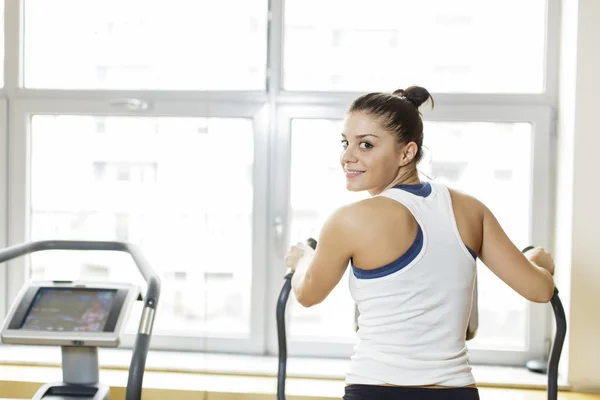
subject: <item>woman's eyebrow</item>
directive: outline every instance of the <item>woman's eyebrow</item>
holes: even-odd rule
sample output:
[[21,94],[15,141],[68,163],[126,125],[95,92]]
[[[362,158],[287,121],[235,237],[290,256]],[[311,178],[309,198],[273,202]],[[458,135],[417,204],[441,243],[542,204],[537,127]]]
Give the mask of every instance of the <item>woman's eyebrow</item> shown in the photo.
[[[372,134],[360,134],[362,135],[357,135],[356,138],[360,139],[371,136],[377,138],[379,138],[379,136]],[[342,137],[346,138],[345,134],[341,133]]]

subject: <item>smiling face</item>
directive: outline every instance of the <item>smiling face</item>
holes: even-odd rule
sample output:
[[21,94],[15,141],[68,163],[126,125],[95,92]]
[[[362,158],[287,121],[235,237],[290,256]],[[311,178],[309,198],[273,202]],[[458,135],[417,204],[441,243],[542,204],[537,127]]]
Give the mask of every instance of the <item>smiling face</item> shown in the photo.
[[375,117],[363,112],[350,112],[346,119],[342,136],[343,150],[341,154],[340,161],[346,176],[346,188],[351,191],[362,191],[367,190],[371,195],[375,195],[390,187],[400,183],[418,183],[418,175],[415,182],[413,175],[408,180],[403,167],[411,163],[417,150],[417,145],[413,142],[406,145],[399,145],[396,136],[392,133],[384,129],[379,120]]

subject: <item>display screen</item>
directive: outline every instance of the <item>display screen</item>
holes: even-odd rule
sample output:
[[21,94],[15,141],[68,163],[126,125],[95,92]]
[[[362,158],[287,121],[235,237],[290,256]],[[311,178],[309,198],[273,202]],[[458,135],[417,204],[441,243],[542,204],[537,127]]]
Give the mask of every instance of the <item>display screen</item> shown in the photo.
[[116,294],[116,290],[104,289],[41,288],[35,296],[31,306],[22,323],[21,329],[26,330],[63,332],[102,332],[105,326]]

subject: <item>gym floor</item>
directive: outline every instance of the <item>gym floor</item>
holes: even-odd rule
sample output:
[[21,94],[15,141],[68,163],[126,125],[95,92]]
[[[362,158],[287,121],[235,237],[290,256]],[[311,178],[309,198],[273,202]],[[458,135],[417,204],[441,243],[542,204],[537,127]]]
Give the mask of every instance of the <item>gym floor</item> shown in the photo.
[[[480,390],[480,396],[482,400],[504,400],[508,399],[513,400],[547,400],[547,393],[543,391],[500,389],[482,388]],[[561,392],[558,396],[558,400],[585,400],[600,399],[600,394],[583,394],[577,393]]]
[[[547,400],[547,392],[532,390],[504,389],[480,388],[480,396],[482,400]],[[275,395],[267,395],[263,393],[257,394],[226,393],[210,392],[203,397],[196,393],[184,396],[176,395],[176,399],[185,400],[256,400],[275,399]],[[565,392],[561,392],[558,396],[558,400],[591,400],[600,399],[600,394],[585,394]],[[303,396],[288,395],[286,400],[340,400],[340,397],[316,397],[311,395]],[[174,398],[174,393],[162,392],[157,392],[155,396],[143,397],[148,400]],[[117,399],[124,395],[125,392],[115,391],[114,395]]]
[[[256,400],[275,399],[274,386],[275,378],[243,376],[189,374],[148,372],[143,384],[148,388],[143,391],[143,400],[161,400],[168,399],[189,400]],[[57,368],[0,366],[0,376],[5,376],[6,380],[0,380],[0,398],[21,399],[31,398],[42,382],[46,381],[61,373]],[[287,400],[340,400],[342,387],[340,380],[305,379],[290,378],[287,385],[288,393]],[[508,389],[489,387],[480,387],[480,396],[482,400],[547,400],[547,395],[544,390]],[[111,399],[125,399],[125,389],[123,385],[125,378],[125,371],[103,371],[103,381],[111,386]],[[558,400],[600,400],[600,394],[586,394],[563,391],[558,394]],[[54,370],[49,374],[49,370]]]
[[[179,400],[254,400],[275,399],[274,386],[274,380],[262,377],[235,377],[219,375],[205,376],[206,380],[202,379],[198,376],[194,379],[195,383],[190,382],[190,374],[170,374],[169,382],[163,380],[165,374],[149,372],[145,380],[146,386],[152,386],[144,391],[143,396],[144,400],[159,400],[175,398]],[[287,400],[340,400],[340,381],[295,379],[291,378],[289,382]],[[0,397],[5,398],[18,399],[31,398],[39,386],[40,382],[27,381],[36,375],[37,368],[25,368],[34,374],[28,374],[29,379],[22,375],[9,381],[0,381]],[[544,390],[506,389],[487,387],[481,387],[480,392],[481,400],[547,400],[547,395]],[[111,389],[111,399],[125,399],[125,390],[122,384],[113,381],[123,379],[122,372],[113,372],[105,375],[108,384],[114,383]],[[587,400],[600,399],[600,394],[585,394],[563,391],[558,394],[558,400]],[[5,372],[10,367],[0,366],[0,371]],[[198,386],[205,386],[202,391]]]
[[[162,353],[154,353],[144,377],[144,400],[174,399],[183,400],[254,400],[275,399],[276,378],[270,374],[268,366],[273,362],[269,359],[255,359],[253,369],[247,365],[243,374],[239,369],[245,360],[248,365],[248,359],[241,360],[231,356],[214,356],[204,359],[193,358],[197,364],[213,366],[214,372],[177,369],[176,364],[189,366],[194,362],[182,354],[178,355],[167,352],[164,356],[172,359],[175,364],[171,365],[161,357]],[[546,380],[535,380],[530,376],[514,375],[514,371],[505,371],[498,369],[487,369],[480,367],[476,371],[480,387],[481,400],[547,400],[547,395],[543,388]],[[42,383],[60,380],[62,370],[56,365],[41,365],[31,362],[27,365],[20,365],[16,358],[12,364],[0,364],[0,398],[31,398]],[[293,371],[301,376],[288,377],[286,385],[289,400],[340,400],[343,393],[343,381],[341,377],[315,378],[302,377],[302,364],[295,358],[291,366]],[[121,353],[107,351],[105,361],[114,367],[101,370],[101,381],[111,387],[111,399],[124,399],[125,393],[124,384],[127,380],[127,369],[125,364],[118,367]],[[568,384],[559,380],[561,390],[558,400],[585,400],[600,399],[600,394],[584,394],[571,392]],[[52,359],[41,349],[35,352],[48,364],[52,364]],[[10,358],[8,354],[4,354],[4,358]],[[335,366],[327,364],[331,369]]]

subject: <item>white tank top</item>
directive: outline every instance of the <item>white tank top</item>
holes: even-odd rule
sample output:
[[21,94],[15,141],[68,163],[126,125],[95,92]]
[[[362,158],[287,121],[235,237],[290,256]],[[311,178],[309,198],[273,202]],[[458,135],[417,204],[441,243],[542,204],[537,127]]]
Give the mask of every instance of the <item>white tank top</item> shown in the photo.
[[405,386],[438,385],[456,387],[474,384],[465,339],[472,303],[476,272],[476,255],[462,243],[456,222],[448,189],[440,183],[427,182],[417,185],[400,185],[379,194],[395,200],[406,206],[415,218],[419,226],[416,238],[409,250],[394,262],[373,270],[361,270],[352,265],[349,282],[351,294],[360,312],[358,320],[358,338],[346,377],[346,384],[387,384]]

